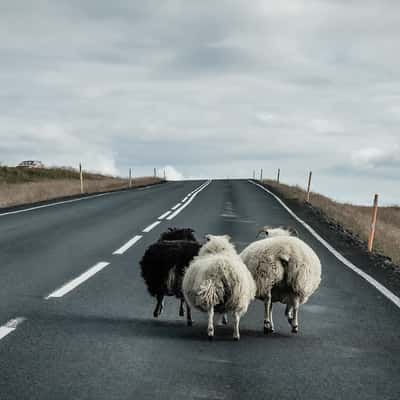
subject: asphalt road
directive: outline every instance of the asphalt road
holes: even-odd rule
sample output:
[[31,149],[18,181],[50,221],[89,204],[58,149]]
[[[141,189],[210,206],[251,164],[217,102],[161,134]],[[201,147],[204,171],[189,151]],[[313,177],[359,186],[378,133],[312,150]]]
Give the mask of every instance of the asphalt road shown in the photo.
[[[172,220],[157,219],[204,182],[175,182],[140,190],[134,190],[0,217],[0,338],[0,391],[0,399],[175,399],[400,399],[400,310],[364,280],[343,265],[290,216],[276,201],[259,188],[244,180],[214,181],[175,209],[178,213]],[[205,315],[194,312],[195,325],[189,329],[178,315],[178,302],[170,297],[159,321],[152,318],[154,301],[148,294],[141,278],[138,263],[145,249],[169,226],[193,227],[199,239],[206,233],[231,234],[239,250],[253,240],[258,227],[264,224],[294,226],[322,259],[323,277],[320,289],[300,311],[300,334],[292,335],[281,305],[274,306],[276,333],[267,337],[263,333],[263,307],[261,302],[254,302],[241,322],[241,341],[233,342],[231,327],[216,327],[216,339],[211,343],[207,341]],[[81,274],[100,262],[110,263],[90,277]],[[6,322],[16,318],[24,318],[15,330],[7,329]],[[143,236],[137,242],[112,254],[137,235]],[[68,291],[61,297],[51,297],[59,287]],[[161,222],[147,232],[141,232],[156,221]],[[71,283],[78,276],[82,282]]]

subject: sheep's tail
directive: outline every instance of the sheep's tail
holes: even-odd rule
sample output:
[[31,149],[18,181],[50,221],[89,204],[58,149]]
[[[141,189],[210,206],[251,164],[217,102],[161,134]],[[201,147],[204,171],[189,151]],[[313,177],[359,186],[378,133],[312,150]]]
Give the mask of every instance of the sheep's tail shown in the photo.
[[215,306],[220,303],[220,301],[217,288],[214,281],[210,279],[208,279],[201,284],[199,290],[197,294],[197,302],[202,308],[207,309]]

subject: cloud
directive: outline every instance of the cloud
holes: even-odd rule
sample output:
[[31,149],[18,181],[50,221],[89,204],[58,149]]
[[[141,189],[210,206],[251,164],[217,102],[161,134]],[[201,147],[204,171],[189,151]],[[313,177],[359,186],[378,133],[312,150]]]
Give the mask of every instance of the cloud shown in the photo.
[[395,146],[390,149],[377,148],[373,147],[369,148],[364,148],[354,151],[351,155],[351,159],[353,163],[356,167],[362,168],[366,168],[391,167],[400,166],[400,152],[399,146]]
[[[352,2],[333,0],[284,0],[274,3],[257,0],[249,2],[216,1],[186,2],[175,0],[164,2],[150,0],[143,2],[92,0],[62,0],[55,2],[40,0],[33,3],[16,1],[3,3],[0,15],[0,149],[3,163],[16,164],[22,159],[40,159],[49,164],[76,165],[80,160],[89,168],[125,175],[131,166],[137,174],[150,175],[156,165],[172,165],[185,176],[246,177],[262,167],[273,175],[279,164],[286,180],[303,180],[303,169],[313,169],[316,173],[342,164],[356,172],[372,169],[391,174],[398,159],[389,151],[399,144],[398,133],[400,94],[400,55],[395,50],[400,32],[398,21],[400,3],[395,0]],[[363,153],[360,149],[379,149]]]
[[175,181],[184,180],[185,178],[182,173],[181,173],[176,169],[172,166],[168,165],[163,168],[163,169],[165,172],[166,179],[170,181]]

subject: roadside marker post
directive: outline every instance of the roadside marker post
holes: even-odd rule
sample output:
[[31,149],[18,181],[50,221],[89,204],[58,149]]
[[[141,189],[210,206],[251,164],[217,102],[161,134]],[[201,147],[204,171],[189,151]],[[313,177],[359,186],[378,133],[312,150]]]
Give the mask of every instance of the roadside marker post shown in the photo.
[[84,193],[83,180],[83,172],[81,162],[79,165],[80,181],[80,191],[82,195]]
[[277,178],[277,182],[279,185],[280,181],[280,168],[278,168]]
[[310,191],[312,176],[312,171],[309,172],[308,183],[307,187],[306,202],[309,203],[310,201]]
[[263,177],[263,170],[261,167],[260,174],[260,180],[262,183]]
[[372,218],[369,236],[368,245],[368,252],[372,252],[375,235],[377,217],[378,209],[378,194],[375,194],[374,198],[372,214]]
[[129,169],[129,188],[133,187],[132,186],[132,172],[130,167]]

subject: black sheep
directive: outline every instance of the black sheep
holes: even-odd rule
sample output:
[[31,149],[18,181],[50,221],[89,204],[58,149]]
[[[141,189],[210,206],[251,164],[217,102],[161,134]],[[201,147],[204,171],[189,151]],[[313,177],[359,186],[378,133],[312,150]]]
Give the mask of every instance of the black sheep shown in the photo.
[[168,228],[168,231],[162,233],[158,241],[169,240],[169,241],[176,240],[184,240],[197,242],[197,241],[194,235],[194,230],[190,228]]
[[[153,317],[158,317],[161,313],[163,309],[163,302],[164,296],[176,296],[180,301],[179,315],[184,316],[184,297],[182,291],[182,283],[185,272],[191,261],[198,253],[201,246],[197,241],[193,234],[194,230],[186,228],[181,229],[173,228],[168,231],[163,233],[158,241],[148,247],[140,262],[142,276],[146,283],[149,292],[151,296],[156,297],[157,303],[153,313]],[[190,307],[186,304],[187,316],[187,321],[188,325],[192,325]]]

